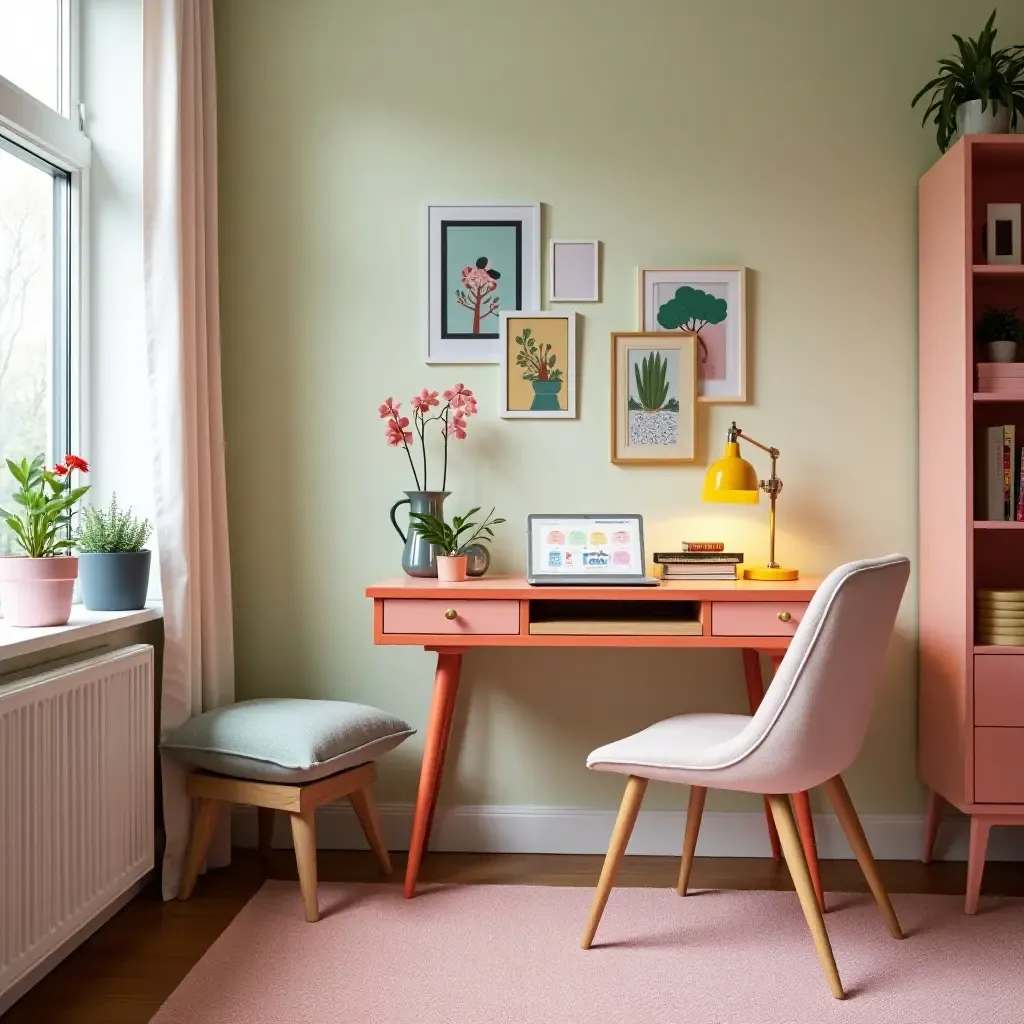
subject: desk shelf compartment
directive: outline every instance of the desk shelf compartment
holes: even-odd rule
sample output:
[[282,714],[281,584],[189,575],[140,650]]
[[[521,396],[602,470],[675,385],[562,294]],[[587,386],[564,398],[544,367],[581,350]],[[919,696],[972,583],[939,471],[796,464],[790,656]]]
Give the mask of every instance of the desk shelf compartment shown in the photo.
[[529,601],[528,633],[537,636],[618,636],[623,637],[702,636],[701,603],[696,601],[653,601],[605,600],[599,601],[554,599]]

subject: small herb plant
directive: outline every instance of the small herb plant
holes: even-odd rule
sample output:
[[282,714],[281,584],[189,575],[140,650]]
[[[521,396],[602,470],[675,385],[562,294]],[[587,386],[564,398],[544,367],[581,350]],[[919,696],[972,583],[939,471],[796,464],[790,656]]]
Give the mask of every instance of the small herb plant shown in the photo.
[[516,365],[524,369],[522,378],[531,381],[562,381],[563,372],[561,368],[556,368],[556,355],[552,353],[552,345],[547,343],[538,344],[537,340],[532,338],[532,328],[524,328],[522,334],[516,337],[515,341],[519,349],[516,354]]
[[71,480],[75,472],[85,473],[89,471],[88,463],[76,455],[68,454],[65,459],[51,470],[46,468],[44,456],[40,454],[30,461],[26,458],[18,462],[8,459],[7,466],[19,487],[12,495],[13,500],[20,508],[16,511],[0,510],[6,524],[14,534],[19,547],[31,558],[54,557],[73,547],[74,542],[70,537],[70,527],[75,505],[89,489],[88,485],[75,487]]
[[981,100],[983,112],[991,104],[994,112],[1001,104],[1009,109],[1011,128],[1015,129],[1020,115],[1024,113],[1024,46],[1016,45],[997,50],[992,47],[998,31],[993,27],[996,13],[994,9],[978,38],[965,40],[954,33],[960,58],[948,57],[939,60],[940,73],[919,91],[912,101],[913,107],[930,91],[929,103],[922,120],[923,126],[934,113],[933,122],[936,126],[936,139],[941,151],[948,149],[956,133],[956,108],[967,101]]
[[506,522],[503,518],[493,518],[494,507],[480,523],[472,521],[472,517],[479,513],[480,507],[474,507],[463,516],[454,516],[450,526],[441,518],[425,513],[410,513],[414,528],[427,542],[435,546],[441,556],[451,556],[464,553],[466,548],[475,543],[489,543],[494,536],[492,527]]
[[131,507],[124,511],[118,507],[116,492],[106,510],[83,506],[82,513],[82,525],[74,544],[81,553],[132,553],[141,551],[151,535],[152,527],[148,520],[140,519],[134,516]]

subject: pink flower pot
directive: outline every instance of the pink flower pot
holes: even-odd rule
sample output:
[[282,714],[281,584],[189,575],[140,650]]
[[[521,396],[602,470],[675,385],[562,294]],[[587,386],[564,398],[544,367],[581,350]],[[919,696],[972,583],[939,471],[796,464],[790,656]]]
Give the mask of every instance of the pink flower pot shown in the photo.
[[39,558],[30,558],[23,556],[0,556],[0,609],[6,622],[18,627],[37,627],[65,625],[70,617],[75,580],[78,574],[78,558],[74,555]]
[[454,556],[440,556],[436,557],[437,575],[438,581],[451,583],[465,581],[467,576],[467,568],[468,556],[464,555]]

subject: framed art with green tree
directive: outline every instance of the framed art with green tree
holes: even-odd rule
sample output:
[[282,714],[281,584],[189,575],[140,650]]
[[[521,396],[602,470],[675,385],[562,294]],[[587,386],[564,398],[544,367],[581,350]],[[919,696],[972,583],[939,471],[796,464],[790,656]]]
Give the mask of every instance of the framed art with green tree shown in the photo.
[[501,313],[500,334],[502,345],[502,402],[500,414],[503,418],[576,418],[576,313],[515,311]]

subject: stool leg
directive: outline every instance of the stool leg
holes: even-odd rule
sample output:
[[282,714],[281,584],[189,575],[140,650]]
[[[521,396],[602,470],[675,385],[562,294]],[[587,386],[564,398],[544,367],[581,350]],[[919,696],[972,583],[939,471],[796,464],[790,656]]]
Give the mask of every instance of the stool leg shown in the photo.
[[306,920],[311,923],[318,921],[319,915],[317,888],[317,856],[315,832],[314,813],[312,809],[302,813],[290,813],[291,826],[303,906]]
[[385,875],[391,874],[392,868],[387,848],[382,835],[376,810],[369,787],[350,793],[349,799],[354,809],[368,843],[376,856],[382,870]]
[[258,819],[258,849],[261,858],[265,859],[269,858],[272,846],[275,812],[273,808],[263,807],[257,807]]
[[224,805],[222,801],[204,798],[200,798],[197,803],[193,818],[191,835],[186,857],[185,865],[179,889],[179,899],[186,900],[191,896]]

